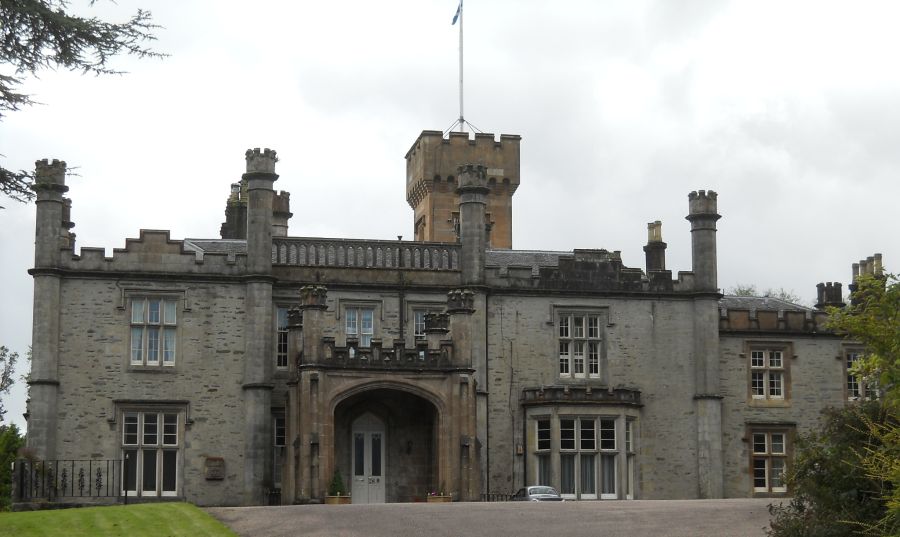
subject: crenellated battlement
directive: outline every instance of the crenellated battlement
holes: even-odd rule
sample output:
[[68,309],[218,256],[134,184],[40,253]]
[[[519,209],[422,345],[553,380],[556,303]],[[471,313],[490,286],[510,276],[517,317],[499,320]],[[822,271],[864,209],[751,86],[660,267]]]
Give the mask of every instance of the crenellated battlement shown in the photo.
[[487,169],[484,165],[468,163],[457,167],[458,189],[471,189],[469,188],[483,189],[487,189]]
[[248,149],[245,154],[246,164],[246,173],[275,173],[275,165],[278,161],[277,154],[275,150],[267,148],[264,149],[257,148],[253,149]]
[[192,239],[171,240],[169,230],[152,230],[142,229],[138,238],[127,238],[125,248],[114,248],[111,256],[107,256],[105,248],[83,247],[61,258],[59,268],[74,271],[113,273],[160,273],[168,276],[203,274],[225,276],[242,275],[246,270],[246,250],[244,241],[216,241],[221,247],[215,251],[209,251],[199,246]]
[[53,160],[43,159],[35,161],[35,186],[42,185],[64,185],[67,166],[65,161],[54,159]]
[[718,216],[717,209],[717,193],[714,191],[698,190],[700,191],[693,191],[689,193],[689,216],[700,215],[713,215]]
[[284,213],[290,214],[290,192],[286,191],[279,191],[274,195],[273,202],[273,214]]

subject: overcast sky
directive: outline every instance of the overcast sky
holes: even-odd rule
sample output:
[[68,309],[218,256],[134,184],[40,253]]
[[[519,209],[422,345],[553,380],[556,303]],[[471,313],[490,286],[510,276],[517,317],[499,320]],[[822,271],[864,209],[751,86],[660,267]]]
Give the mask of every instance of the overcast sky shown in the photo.
[[[521,186],[514,197],[513,246],[519,249],[603,248],[620,251],[627,266],[643,267],[647,222],[662,219],[668,269],[691,270],[687,193],[709,188],[719,193],[719,285],[754,284],[761,290],[784,287],[811,304],[819,281],[849,282],[851,263],[880,251],[889,269],[900,263],[897,215],[900,196],[900,68],[900,4],[892,1],[585,1],[467,0],[465,11],[465,117],[483,131],[522,135]],[[172,56],[163,60],[119,59],[114,64],[128,75],[97,78],[73,73],[45,73],[25,86],[42,105],[8,115],[0,126],[0,150],[5,168],[32,169],[36,158],[63,158],[80,176],[68,178],[78,247],[118,248],[142,229],[169,229],[173,238],[217,238],[230,183],[240,180],[247,147],[272,147],[279,153],[277,189],[292,192],[290,235],[384,239],[413,235],[413,214],[405,200],[405,154],[422,129],[445,130],[458,115],[458,26],[450,26],[457,0],[330,0],[326,2],[121,0],[86,11],[119,20],[140,7],[151,10],[161,28],[155,48]],[[31,338],[34,207],[2,199],[0,215],[0,273],[6,283],[0,317],[0,343],[24,354]],[[23,425],[24,393],[20,382],[13,395],[7,419]]]

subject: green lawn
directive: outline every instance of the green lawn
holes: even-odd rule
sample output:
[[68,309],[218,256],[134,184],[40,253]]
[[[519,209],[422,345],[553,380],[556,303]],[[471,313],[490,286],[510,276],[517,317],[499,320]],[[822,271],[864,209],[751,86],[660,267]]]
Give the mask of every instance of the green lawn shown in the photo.
[[0,512],[0,536],[31,537],[111,537],[116,536],[147,537],[237,537],[234,533],[217,520],[190,503],[161,503],[64,509],[14,513]]

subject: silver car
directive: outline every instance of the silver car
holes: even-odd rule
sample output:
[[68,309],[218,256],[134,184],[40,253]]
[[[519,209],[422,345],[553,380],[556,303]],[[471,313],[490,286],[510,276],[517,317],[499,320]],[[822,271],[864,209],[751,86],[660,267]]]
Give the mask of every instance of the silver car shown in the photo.
[[546,486],[530,486],[519,489],[512,498],[513,501],[564,501],[558,491],[552,487]]

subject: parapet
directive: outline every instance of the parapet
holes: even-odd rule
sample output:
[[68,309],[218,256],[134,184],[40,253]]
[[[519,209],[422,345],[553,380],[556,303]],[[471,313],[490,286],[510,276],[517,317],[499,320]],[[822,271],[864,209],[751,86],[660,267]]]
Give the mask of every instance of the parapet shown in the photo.
[[693,191],[689,194],[689,213],[691,216],[696,215],[706,215],[718,217],[717,208],[717,193],[711,190],[707,191],[703,190]]
[[266,173],[275,174],[275,165],[278,160],[276,151],[268,148],[262,150],[257,148],[253,149],[248,149],[245,154],[246,164],[246,173]]

